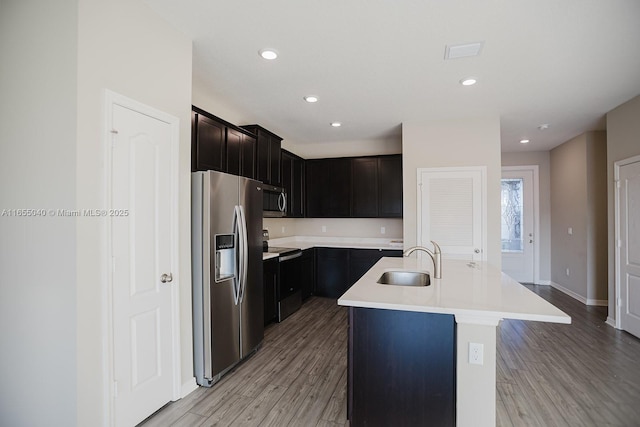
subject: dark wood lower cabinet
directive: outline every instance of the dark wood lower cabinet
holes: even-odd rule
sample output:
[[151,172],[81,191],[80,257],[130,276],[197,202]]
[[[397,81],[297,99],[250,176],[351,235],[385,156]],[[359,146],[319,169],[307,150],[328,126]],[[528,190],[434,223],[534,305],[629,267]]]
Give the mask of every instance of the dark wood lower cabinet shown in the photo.
[[402,251],[400,250],[360,249],[350,249],[349,258],[349,287],[357,281],[382,257],[402,257]]
[[317,271],[316,280],[316,295],[331,298],[338,298],[349,288],[349,249],[345,248],[316,248],[316,267]]
[[264,323],[266,325],[277,319],[277,303],[276,290],[278,285],[279,265],[279,261],[277,257],[263,261],[263,271],[264,293]]
[[311,248],[304,250],[300,260],[301,268],[301,280],[300,280],[302,299],[303,301],[316,293],[315,278],[315,248]]
[[316,279],[316,291],[315,295],[332,298],[338,298],[378,261],[381,257],[398,257],[402,256],[402,250],[357,249],[337,248],[316,248],[316,264],[317,268]]
[[351,427],[368,426],[434,426],[443,427],[455,425],[456,335],[454,316],[450,315],[350,307],[349,317],[348,372],[348,416]]

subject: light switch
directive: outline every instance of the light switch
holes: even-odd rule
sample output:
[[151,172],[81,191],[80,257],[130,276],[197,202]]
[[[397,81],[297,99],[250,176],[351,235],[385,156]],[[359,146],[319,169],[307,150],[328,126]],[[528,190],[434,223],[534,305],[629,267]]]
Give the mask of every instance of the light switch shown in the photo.
[[570,235],[574,234],[573,233],[572,227],[569,227],[568,230],[568,234]]

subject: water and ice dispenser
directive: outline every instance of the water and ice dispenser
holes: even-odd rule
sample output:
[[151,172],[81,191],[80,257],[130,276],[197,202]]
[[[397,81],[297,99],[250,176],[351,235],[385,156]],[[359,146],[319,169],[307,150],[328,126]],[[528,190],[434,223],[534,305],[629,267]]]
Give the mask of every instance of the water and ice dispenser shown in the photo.
[[230,279],[235,277],[236,267],[236,249],[235,234],[219,234],[215,236],[215,281],[218,282]]

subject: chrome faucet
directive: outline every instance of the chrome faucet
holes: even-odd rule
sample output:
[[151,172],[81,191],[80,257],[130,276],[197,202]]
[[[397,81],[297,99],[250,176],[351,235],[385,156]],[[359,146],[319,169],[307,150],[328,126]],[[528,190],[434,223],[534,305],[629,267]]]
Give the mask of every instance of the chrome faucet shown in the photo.
[[429,250],[429,249],[422,246],[415,246],[408,249],[403,253],[403,256],[406,257],[410,256],[413,252],[418,251],[422,251],[427,253],[431,258],[433,262],[434,268],[434,279],[441,279],[441,251],[439,246],[435,241],[431,241],[434,247],[434,251]]

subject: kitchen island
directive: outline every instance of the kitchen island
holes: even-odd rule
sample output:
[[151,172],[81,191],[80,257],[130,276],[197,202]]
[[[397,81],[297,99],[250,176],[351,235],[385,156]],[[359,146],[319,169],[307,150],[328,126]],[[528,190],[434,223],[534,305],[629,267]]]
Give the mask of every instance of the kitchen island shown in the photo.
[[[384,355],[377,366],[368,365],[364,376],[368,375],[380,382],[388,382],[388,406],[394,407],[393,396],[404,387],[411,388],[411,384],[398,384],[393,377],[414,361],[405,357],[408,350],[399,348],[395,337],[406,328],[418,328],[413,338],[417,347],[425,343],[424,348],[416,350],[426,360],[435,354],[442,359],[426,371],[416,371],[415,381],[423,381],[428,370],[447,369],[451,371],[449,379],[440,376],[438,381],[445,385],[439,390],[430,390],[428,384],[418,384],[417,388],[432,396],[449,393],[446,383],[453,378],[455,421],[456,426],[496,426],[496,328],[501,319],[515,319],[570,324],[571,320],[569,316],[495,268],[483,262],[472,263],[459,260],[442,260],[442,279],[431,278],[430,286],[403,286],[377,284],[378,279],[385,271],[434,271],[429,257],[425,259],[407,258],[382,258],[337,301],[339,305],[350,307],[350,350],[355,341],[361,351],[366,346],[365,363],[372,364],[368,354],[376,352]],[[368,382],[354,382],[354,364],[359,362],[362,352],[350,355],[349,377],[350,381],[350,414],[357,416],[359,407],[368,391],[352,389]],[[474,364],[470,363],[469,344],[481,344],[480,355],[474,354]],[[435,347],[426,341],[440,340]],[[404,401],[394,405],[399,408],[408,403]],[[412,399],[405,393],[401,393],[403,399]],[[423,405],[423,401],[416,401],[413,406]],[[359,320],[363,315],[371,320]],[[375,389],[377,394],[381,388],[379,384]],[[359,379],[364,375],[361,366]],[[352,425],[360,425],[357,418]],[[379,405],[386,405],[383,398]],[[452,363],[445,363],[448,357]]]

